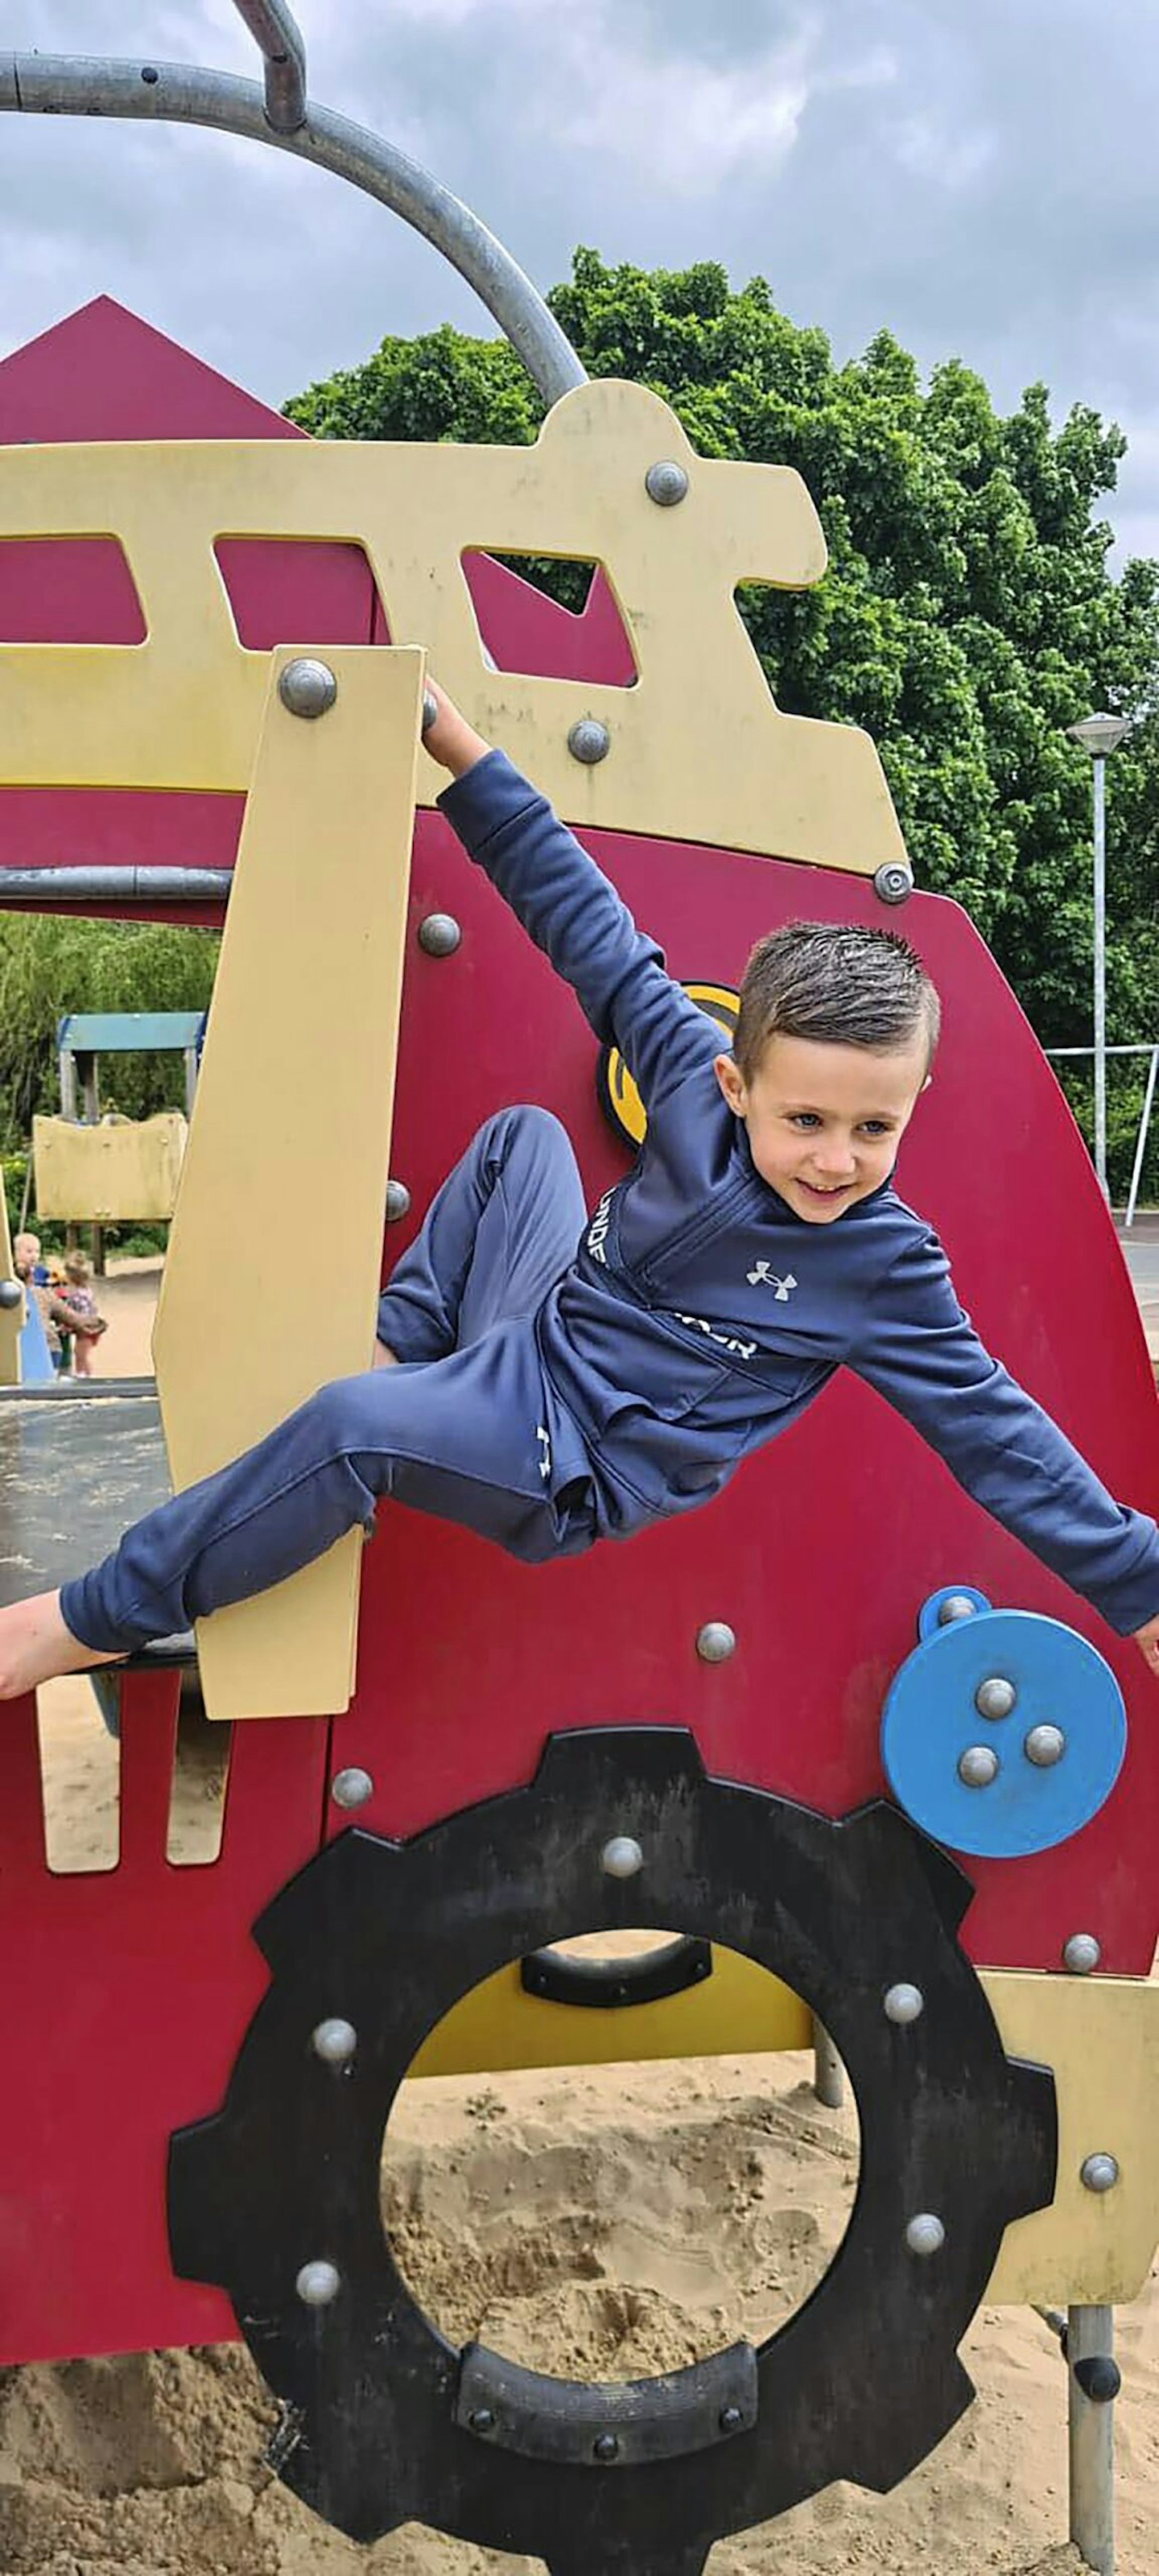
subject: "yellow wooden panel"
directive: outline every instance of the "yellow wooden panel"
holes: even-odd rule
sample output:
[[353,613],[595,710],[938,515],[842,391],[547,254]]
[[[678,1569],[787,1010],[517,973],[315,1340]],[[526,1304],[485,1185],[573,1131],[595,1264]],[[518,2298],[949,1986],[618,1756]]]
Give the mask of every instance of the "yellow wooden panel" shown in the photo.
[[[985,2295],[988,2302],[1113,2304],[1137,2297],[1150,2271],[1159,2235],[1159,1984],[1104,1978],[1080,1979],[1005,1971],[984,1973],[982,1978],[1008,2054],[1047,2063],[1054,2070],[1059,2108],[1059,2179],[1054,2207],[1017,2222],[1009,2229]],[[1099,2151],[1116,2157],[1121,2178],[1110,2192],[1094,2194],[1080,2181],[1083,2161]]]
[[[12,1310],[0,1308],[0,1385],[17,1385],[20,1381],[19,1338],[24,1319],[24,1297]],[[0,1184],[0,1280],[15,1279],[11,1239],[4,1190]]]
[[[905,854],[874,744],[860,730],[779,713],[733,604],[737,584],[755,578],[792,590],[817,581],[826,563],[820,524],[803,483],[790,469],[697,458],[670,409],[645,387],[605,380],[572,390],[551,410],[534,449],[318,442],[162,443],[0,449],[0,537],[113,534],[123,543],[149,627],[141,646],[0,646],[0,782],[235,789],[247,783],[268,658],[238,645],[212,546],[218,536],[328,538],[363,543],[374,568],[393,640],[424,645],[434,670],[474,724],[509,750],[569,821],[710,842],[864,873]],[[568,556],[604,563],[635,647],[639,681],[630,689],[501,673],[485,662],[460,559],[468,549]],[[567,751],[569,727],[582,715],[603,719],[612,738],[606,759],[584,768]],[[667,509],[649,499],[643,478],[656,460],[679,462],[689,476],[686,499]],[[421,757],[420,798],[432,801],[442,777]]]
[[162,1220],[172,1216],[188,1129],[182,1113],[165,1111],[144,1121],[110,1120],[87,1126],[63,1118],[33,1117],[33,1143],[37,1210],[40,1217],[111,1222],[119,1219]]
[[565,2006],[525,1993],[516,1963],[472,1989],[432,2031],[409,2070],[413,2077],[527,2068],[800,2049],[812,2044],[810,2009],[786,1986],[741,1954],[713,1945],[713,1975],[679,1995],[651,2004],[608,2009]]
[[[398,1024],[423,665],[420,652],[346,647],[325,650],[338,682],[337,704],[315,721],[291,715],[277,697],[276,676],[292,652],[274,655],[153,1342],[173,1482],[182,1489],[250,1446],[324,1381],[369,1367],[373,1348]],[[348,1704],[352,1681],[362,1535],[353,1532],[318,1562],[261,1597],[217,1613],[197,1630],[207,1712],[221,1718],[338,1712]],[[311,1240],[310,1222],[325,1210],[325,1239]]]

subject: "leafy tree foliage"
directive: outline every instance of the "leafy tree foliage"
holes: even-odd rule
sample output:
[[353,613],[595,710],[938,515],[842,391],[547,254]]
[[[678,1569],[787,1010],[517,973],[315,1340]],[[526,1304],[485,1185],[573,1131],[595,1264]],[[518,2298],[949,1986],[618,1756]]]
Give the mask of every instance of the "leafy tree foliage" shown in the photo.
[[[60,1017],[72,1011],[152,1011],[204,1009],[210,998],[218,945],[214,934],[162,925],[126,925],[73,918],[0,914],[0,1139],[9,1151],[30,1135],[32,1114],[60,1109],[55,1036]],[[182,1056],[165,1054],[105,1058],[101,1068],[101,1104],[141,1118],[160,1108],[185,1104]]]
[[[1090,1043],[1090,766],[1064,728],[1097,705],[1129,715],[1133,730],[1108,771],[1109,1031],[1120,1042],[1159,1036],[1159,706],[1159,564],[1134,560],[1116,581],[1107,570],[1111,531],[1097,513],[1126,447],[1121,433],[1080,404],[1053,430],[1045,387],[1033,384],[1009,418],[998,416],[980,377],[954,359],[922,385],[913,359],[883,330],[859,359],[835,367],[825,335],[787,320],[760,278],[734,293],[721,267],[705,262],[678,273],[610,267],[586,249],[548,300],[590,373],[641,379],[669,400],[699,453],[796,465],[815,499],[829,544],[830,570],[818,589],[798,597],[750,586],[739,604],[778,702],[789,711],[864,724],[876,737],[920,884],[959,898],[978,922],[1046,1045]],[[368,361],[288,403],[289,414],[315,435],[530,442],[544,410],[510,346],[443,329],[414,341],[387,339]],[[1130,1083],[1119,1086],[1114,1128],[1129,1133]]]

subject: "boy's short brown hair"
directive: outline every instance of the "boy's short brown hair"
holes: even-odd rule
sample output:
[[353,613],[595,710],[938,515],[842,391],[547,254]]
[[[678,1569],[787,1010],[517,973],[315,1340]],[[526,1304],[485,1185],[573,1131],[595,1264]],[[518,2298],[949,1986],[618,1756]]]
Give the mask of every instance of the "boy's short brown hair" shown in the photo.
[[940,1003],[936,989],[910,944],[895,932],[833,923],[795,922],[760,939],[749,957],[741,988],[739,1013],[732,1052],[743,1079],[751,1083],[769,1039],[780,1034],[823,1043],[857,1046],[876,1053],[895,1053],[924,1037],[931,1065],[940,1031]]

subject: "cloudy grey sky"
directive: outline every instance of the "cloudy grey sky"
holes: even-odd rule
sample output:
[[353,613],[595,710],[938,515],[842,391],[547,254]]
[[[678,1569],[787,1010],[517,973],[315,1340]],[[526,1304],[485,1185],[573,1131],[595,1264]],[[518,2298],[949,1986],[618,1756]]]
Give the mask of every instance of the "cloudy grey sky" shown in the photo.
[[[1056,419],[1077,399],[1120,421],[1131,445],[1110,516],[1122,554],[1159,551],[1159,0],[788,0],[297,0],[313,97],[384,133],[467,201],[543,289],[564,276],[577,241],[647,267],[719,258],[737,283],[762,272],[784,311],[828,331],[838,358],[856,352],[885,324],[928,366],[951,354],[978,368],[1003,408],[1035,377],[1049,383]],[[204,131],[8,116],[0,124],[4,269],[0,346],[11,349],[104,290],[275,404],[336,366],[359,362],[386,332],[416,332],[448,319],[469,330],[492,328],[468,289],[425,243],[353,189],[276,151]],[[8,0],[5,39],[20,50],[122,54],[255,73],[257,52],[229,0]]]

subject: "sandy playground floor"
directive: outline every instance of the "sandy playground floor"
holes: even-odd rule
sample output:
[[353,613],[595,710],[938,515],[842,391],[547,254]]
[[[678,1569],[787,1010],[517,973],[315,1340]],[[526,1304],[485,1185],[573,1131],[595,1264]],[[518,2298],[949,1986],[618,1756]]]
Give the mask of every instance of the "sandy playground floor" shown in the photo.
[[[405,2088],[390,2125],[383,2165],[383,2211],[405,2273],[435,2321],[457,2341],[473,2334],[528,2365],[567,2376],[618,2379],[678,2366],[745,2334],[759,2339],[798,2304],[826,2269],[847,2221],[858,2170],[856,2116],[817,2105],[804,2056],[435,2080]],[[364,2551],[324,2528],[273,2480],[261,2457],[275,2410],[242,2347],[35,2367],[0,2375],[0,2576],[408,2576],[530,2576],[538,2562],[500,2556],[409,2526]],[[717,2545],[710,2576],[919,2576],[1064,2576],[1081,2562],[1066,2545],[1067,2479],[1064,2370],[1051,2337],[1029,2310],[981,2310],[962,2349],[978,2401],[931,2459],[891,2498],[836,2487],[775,2524]],[[1124,2385],[1117,2411],[1119,2576],[1153,2576],[1159,2556],[1159,2273],[1142,2300],[1116,2320]],[[56,1748],[58,1864],[91,1865],[115,1817],[116,1759],[85,1683],[63,1683],[42,1713]],[[145,1367],[154,1282],[149,1271],[107,1284],[110,1330],[98,1352],[103,1374],[124,1375]],[[217,1802],[221,1754],[208,1728],[186,1733],[174,1816],[178,1834],[197,1835]],[[872,2321],[866,2320],[866,2365],[873,2368]]]

